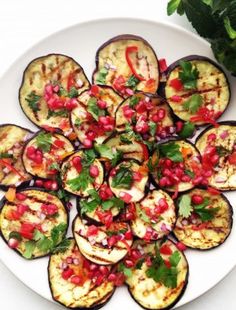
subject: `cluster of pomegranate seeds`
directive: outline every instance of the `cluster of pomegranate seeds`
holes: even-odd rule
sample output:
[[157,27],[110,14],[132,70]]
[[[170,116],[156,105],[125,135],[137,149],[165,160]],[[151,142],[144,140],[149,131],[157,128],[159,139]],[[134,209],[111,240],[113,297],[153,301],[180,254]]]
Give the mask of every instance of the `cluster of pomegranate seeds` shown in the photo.
[[58,182],[55,180],[44,180],[39,179],[35,180],[35,186],[40,187],[42,187],[48,190],[55,191],[57,191],[59,188]]
[[113,194],[110,188],[107,184],[104,184],[100,187],[99,192],[99,197],[104,201],[105,201],[112,198],[113,196]]
[[66,110],[70,111],[77,107],[78,103],[76,99],[74,98],[68,98],[59,96],[60,86],[58,85],[54,85],[50,83],[46,85],[44,91],[44,99],[47,103],[48,107],[51,111],[55,111],[56,110],[65,108]]
[[126,96],[128,95],[129,96],[133,95],[134,91],[130,88],[126,86],[126,82],[127,82],[125,78],[124,79],[123,75],[120,75],[114,79],[113,84],[113,88],[120,93]]
[[26,154],[27,158],[34,162],[34,163],[39,165],[42,164],[43,160],[43,154],[41,150],[33,146],[28,146],[26,150]]
[[44,214],[48,216],[52,216],[58,213],[58,207],[54,204],[42,204],[41,206],[41,210]]

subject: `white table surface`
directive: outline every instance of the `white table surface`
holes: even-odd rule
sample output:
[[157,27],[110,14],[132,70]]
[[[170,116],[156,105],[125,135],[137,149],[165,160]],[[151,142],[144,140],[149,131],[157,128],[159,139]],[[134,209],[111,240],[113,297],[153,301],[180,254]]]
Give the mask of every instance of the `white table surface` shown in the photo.
[[[112,0],[44,0],[37,1],[29,0],[0,0],[0,77],[12,62],[27,49],[46,36],[65,27],[84,21],[104,17],[137,17],[162,21],[168,21],[180,25],[189,30],[193,31],[190,25],[185,18],[175,15],[167,18],[166,11],[167,0],[122,0],[118,1]],[[0,309],[5,310],[15,310],[15,307],[26,310],[40,310],[45,309],[58,310],[62,308],[40,297],[24,285],[0,262]],[[202,309],[213,310],[220,310],[224,309],[231,310],[236,310],[236,299],[234,295],[236,279],[236,269],[234,269],[223,281],[210,291],[196,300],[185,306],[181,307],[181,310],[198,310]],[[4,108],[5,102],[0,102],[0,107]]]

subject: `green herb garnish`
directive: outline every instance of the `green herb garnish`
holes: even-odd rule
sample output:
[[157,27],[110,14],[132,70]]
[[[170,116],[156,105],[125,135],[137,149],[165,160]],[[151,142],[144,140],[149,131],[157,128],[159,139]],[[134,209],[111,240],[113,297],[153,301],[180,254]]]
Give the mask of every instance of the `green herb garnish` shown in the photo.
[[196,113],[202,105],[203,101],[203,100],[202,96],[198,94],[193,94],[195,95],[192,95],[189,99],[185,101],[183,105],[184,109],[188,111],[192,114]]
[[170,159],[175,162],[183,162],[183,158],[182,154],[180,150],[180,146],[176,143],[174,142],[170,142],[166,144],[160,144],[158,147],[159,152],[161,157],[166,157]]
[[115,176],[112,179],[112,187],[117,188],[130,189],[133,181],[132,174],[132,170],[126,165],[120,165],[120,166],[116,172]]
[[125,85],[128,87],[132,88],[132,89],[136,88],[136,87],[140,81],[141,80],[137,79],[133,74],[132,76],[130,76]]
[[51,148],[52,142],[52,137],[51,133],[48,133],[42,132],[38,134],[36,138],[36,143],[38,148],[39,148],[44,152],[49,152]]
[[28,106],[32,109],[33,112],[38,112],[40,110],[39,105],[39,101],[40,103],[41,96],[35,95],[37,94],[33,91],[24,99],[28,102]]
[[193,134],[195,130],[195,126],[192,122],[188,121],[184,123],[184,125],[182,129],[178,134],[180,137],[185,139],[191,137],[192,137]]
[[106,68],[102,68],[98,73],[96,79],[96,83],[104,85],[106,82],[106,77],[108,74],[109,73],[107,69]]

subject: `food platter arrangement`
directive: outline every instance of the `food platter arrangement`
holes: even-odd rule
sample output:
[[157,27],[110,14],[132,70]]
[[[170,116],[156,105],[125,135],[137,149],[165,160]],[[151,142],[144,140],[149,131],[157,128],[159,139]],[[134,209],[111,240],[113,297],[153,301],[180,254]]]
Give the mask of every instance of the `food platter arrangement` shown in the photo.
[[[230,234],[233,222],[233,207],[222,192],[236,190],[236,121],[218,122],[230,102],[230,84],[222,68],[210,59],[199,55],[184,57],[167,66],[165,58],[159,59],[150,44],[141,37],[128,34],[117,36],[104,43],[98,50],[95,57],[96,66],[90,83],[82,67],[71,57],[61,54],[51,54],[32,60],[23,73],[22,83],[19,90],[19,104],[26,117],[40,129],[36,132],[11,124],[1,124],[0,129],[0,186],[6,193],[1,201],[0,220],[0,235],[9,247],[27,261],[49,256],[48,276],[51,293],[54,300],[68,308],[98,309],[109,301],[117,287],[126,285],[132,298],[144,309],[170,309],[179,301],[188,285],[189,265],[185,254],[189,248],[196,250],[210,250],[223,244]],[[71,197],[76,197],[77,214],[71,227],[73,238],[67,237],[71,207]],[[198,127],[207,127],[194,140]]]

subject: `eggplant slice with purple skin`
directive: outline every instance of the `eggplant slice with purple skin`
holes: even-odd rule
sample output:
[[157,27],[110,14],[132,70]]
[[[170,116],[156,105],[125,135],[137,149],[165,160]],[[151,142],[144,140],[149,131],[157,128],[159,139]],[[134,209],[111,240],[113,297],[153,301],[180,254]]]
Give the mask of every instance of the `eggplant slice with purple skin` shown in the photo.
[[147,140],[153,140],[156,138],[165,138],[172,135],[175,131],[174,124],[171,111],[166,101],[157,95],[153,95],[148,93],[143,93],[139,92],[128,98],[122,102],[118,109],[116,113],[116,131],[121,132],[127,130],[128,132],[129,126],[131,131],[132,129],[135,133],[140,134]]
[[54,179],[60,170],[60,166],[64,158],[70,154],[74,152],[74,147],[70,141],[64,136],[60,134],[56,133],[52,133],[43,131],[39,131],[26,143],[23,151],[22,160],[26,171],[33,176],[45,179]]
[[132,236],[130,228],[128,223],[123,222],[113,222],[109,227],[103,226],[86,225],[86,221],[82,220],[78,215],[73,222],[73,234],[79,249],[83,255],[89,260],[97,264],[102,265],[110,265],[115,264],[126,256],[133,242]]
[[173,201],[169,195],[165,192],[161,190],[153,190],[148,193],[146,197],[138,203],[135,204],[135,218],[131,222],[131,228],[134,235],[141,239],[150,240],[156,240],[162,238],[170,233],[173,229],[176,221],[176,217],[175,206]]
[[90,84],[81,66],[70,57],[59,54],[50,54],[35,59],[28,65],[24,72],[23,79],[19,93],[19,99],[21,107],[26,116],[35,124],[39,127],[45,129],[59,129],[64,132],[71,131],[71,128],[69,120],[69,113],[71,109],[71,101],[73,106],[77,103],[76,99],[81,92],[89,88]]
[[28,139],[32,137],[33,133],[29,130],[16,125],[10,124],[4,124],[0,126],[0,185],[1,189],[6,190],[9,186],[16,187],[28,182],[33,178],[25,170],[24,166],[22,162],[22,154],[24,146]]
[[165,86],[165,97],[176,116],[185,121],[190,121],[197,125],[213,124],[223,113],[229,104],[230,98],[230,86],[226,75],[221,68],[212,60],[206,57],[196,55],[193,55],[182,58],[169,66],[168,71],[167,80]]
[[78,98],[78,104],[76,108],[72,110],[71,115],[71,123],[74,130],[79,140],[82,144],[86,144],[86,140],[92,140],[97,143],[101,143],[108,137],[112,134],[114,130],[115,120],[115,113],[119,105],[124,99],[110,87],[106,86],[101,86],[93,85],[90,89],[83,92]]
[[131,161],[126,160],[121,162],[114,168],[110,172],[108,180],[109,185],[114,195],[118,198],[122,199],[126,203],[137,202],[143,199],[145,195],[148,185],[149,177],[147,171],[143,169],[141,165],[133,160],[129,160]]
[[93,152],[90,158],[90,150],[80,150],[67,157],[62,163],[60,175],[62,183],[62,187],[67,191],[75,195],[82,197],[89,197],[89,191],[94,190],[92,189],[98,190],[102,184],[104,180],[104,169],[102,163],[95,157]]
[[205,250],[211,249],[219,246],[225,242],[231,231],[233,220],[232,218],[233,214],[233,209],[226,197],[221,194],[211,194],[209,191],[201,189],[194,189],[179,197],[177,202],[178,210],[178,216],[174,232],[177,239],[182,243],[188,247],[196,249]]
[[43,190],[36,188],[29,188],[17,192],[13,201],[9,201],[5,198],[2,199],[1,204],[0,223],[1,235],[4,241],[19,254],[26,259],[33,259],[45,256],[52,252],[63,239],[66,233],[68,225],[68,214],[66,208],[60,200],[55,196]]
[[134,90],[143,91],[155,94],[159,85],[159,66],[157,57],[153,49],[147,41],[138,36],[127,34],[114,37],[106,42],[98,49],[95,60],[96,62],[96,68],[93,75],[93,83],[103,85],[108,85],[112,87],[121,94],[121,96],[126,97],[130,96]]
[[[164,309],[171,309],[180,299],[184,293],[188,283],[189,266],[186,258],[183,252],[179,251],[174,243],[168,239],[160,241],[148,243],[144,241],[137,241],[133,244],[132,249],[139,253],[140,258],[136,263],[135,267],[131,268],[126,278],[126,282],[129,292],[134,300],[142,307],[145,309],[155,310]],[[147,261],[149,262],[147,266]]]
[[184,140],[177,140],[172,139],[172,140],[158,144],[153,154],[149,160],[148,165],[153,179],[156,184],[163,189],[169,192],[174,192],[176,193],[186,191],[196,186],[202,179],[202,174],[201,157],[197,149],[190,141]]
[[236,143],[235,139],[236,133],[236,121],[228,121],[226,122],[220,122],[218,127],[209,127],[204,130],[197,138],[196,142],[196,146],[201,154],[202,158],[203,167],[206,172],[206,177],[209,185],[221,191],[236,190]]
[[[88,276],[92,273],[89,267],[91,264],[87,259],[86,260],[80,252],[76,244],[75,240],[70,238],[71,239],[65,239],[69,242],[69,246],[62,252],[51,255],[48,266],[48,276],[51,293],[54,300],[69,309],[83,309],[98,310],[109,301],[115,291],[114,283],[106,279],[103,273],[99,271],[99,267],[98,265],[95,273],[103,278],[101,283],[98,283],[98,277],[94,276]],[[111,267],[105,267],[109,274],[111,271]],[[94,263],[92,265],[96,267]]]

